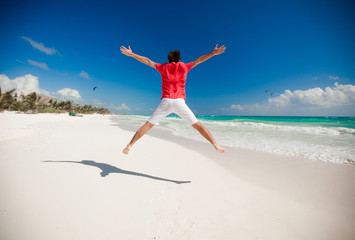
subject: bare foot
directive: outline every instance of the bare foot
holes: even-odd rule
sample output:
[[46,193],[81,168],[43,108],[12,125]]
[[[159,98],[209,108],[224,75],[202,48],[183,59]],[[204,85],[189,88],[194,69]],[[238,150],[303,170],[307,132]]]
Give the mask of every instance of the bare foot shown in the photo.
[[129,150],[130,150],[131,146],[127,145],[127,147],[122,151],[124,154],[128,154]]
[[216,144],[215,149],[221,153],[225,153],[227,151],[225,149],[217,145]]

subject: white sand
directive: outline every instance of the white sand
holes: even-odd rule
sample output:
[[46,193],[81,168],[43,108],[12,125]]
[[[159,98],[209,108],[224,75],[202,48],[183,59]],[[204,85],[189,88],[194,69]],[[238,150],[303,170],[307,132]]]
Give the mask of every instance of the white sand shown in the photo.
[[[223,155],[215,153],[210,146],[189,143],[189,147],[148,135],[137,142],[127,157],[120,152],[131,138],[133,133],[119,128],[111,121],[109,116],[89,115],[82,117],[70,117],[65,114],[44,114],[30,115],[7,112],[0,114],[0,239],[14,239],[18,240],[93,239],[180,239],[241,239],[300,240],[355,239],[355,210],[351,203],[355,202],[355,167],[350,165],[337,165],[244,150],[232,150]],[[177,185],[176,181],[191,181]]]

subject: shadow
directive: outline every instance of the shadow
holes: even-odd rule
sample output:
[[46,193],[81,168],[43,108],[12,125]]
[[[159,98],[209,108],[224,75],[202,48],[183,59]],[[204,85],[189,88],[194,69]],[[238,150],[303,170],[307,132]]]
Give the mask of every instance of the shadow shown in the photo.
[[96,162],[91,160],[73,161],[52,161],[48,160],[42,162],[61,163],[74,163],[86,165],[96,167],[102,170],[101,174],[100,172],[101,177],[105,177],[111,173],[115,173],[132,175],[137,176],[149,178],[156,180],[172,182],[178,184],[189,183],[192,181],[179,181],[162,178],[145,174],[137,172],[129,171],[115,167],[111,165],[103,163]]

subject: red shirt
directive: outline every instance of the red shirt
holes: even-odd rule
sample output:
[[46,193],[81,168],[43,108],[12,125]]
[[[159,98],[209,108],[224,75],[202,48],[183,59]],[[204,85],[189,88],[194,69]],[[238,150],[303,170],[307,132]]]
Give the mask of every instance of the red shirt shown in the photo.
[[185,89],[185,85],[187,74],[192,68],[192,62],[187,64],[180,62],[177,63],[174,62],[161,64],[156,63],[156,69],[161,73],[162,79],[162,97],[161,99],[165,98],[169,98],[173,99],[180,98],[186,99]]

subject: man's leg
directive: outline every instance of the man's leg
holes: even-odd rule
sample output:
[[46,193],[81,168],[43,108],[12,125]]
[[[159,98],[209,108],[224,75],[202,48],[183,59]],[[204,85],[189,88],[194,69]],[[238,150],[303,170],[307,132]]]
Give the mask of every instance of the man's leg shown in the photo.
[[127,146],[123,151],[124,154],[128,154],[128,153],[130,149],[137,140],[141,138],[144,134],[154,126],[155,125],[147,121],[135,134],[130,142]]
[[199,122],[195,122],[197,123],[192,124],[192,128],[193,127],[197,130],[198,130],[200,134],[204,137],[214,146],[216,150],[222,153],[226,152],[224,151],[226,150],[218,145],[213,137],[206,127],[205,127]]

